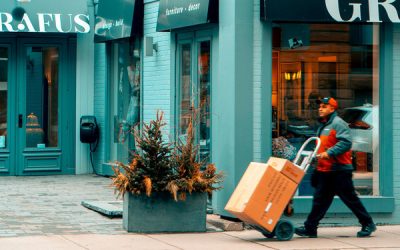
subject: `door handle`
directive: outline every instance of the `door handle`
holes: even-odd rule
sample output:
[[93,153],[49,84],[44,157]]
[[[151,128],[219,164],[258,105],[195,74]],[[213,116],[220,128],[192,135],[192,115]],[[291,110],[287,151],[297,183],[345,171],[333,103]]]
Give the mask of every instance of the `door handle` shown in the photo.
[[18,128],[22,128],[23,121],[23,117],[22,114],[19,114],[18,117]]

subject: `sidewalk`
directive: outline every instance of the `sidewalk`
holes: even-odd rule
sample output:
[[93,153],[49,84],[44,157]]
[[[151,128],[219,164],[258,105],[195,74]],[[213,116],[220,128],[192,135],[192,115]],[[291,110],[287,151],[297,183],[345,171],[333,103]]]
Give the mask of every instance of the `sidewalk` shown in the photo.
[[0,249],[133,249],[137,250],[146,249],[168,250],[183,249],[227,249],[231,250],[240,249],[308,249],[400,249],[400,226],[378,226],[378,231],[369,238],[355,238],[358,227],[326,227],[319,230],[319,238],[315,239],[302,238],[295,236],[291,241],[281,242],[274,239],[266,239],[258,232],[254,230],[248,230],[233,232],[212,232],[192,234],[149,234],[143,235],[127,233],[122,227],[122,219],[118,218],[110,219],[84,207],[80,204],[84,200],[111,201],[115,200],[114,190],[109,186],[110,180],[106,178],[89,175],[77,176],[14,177],[0,177]]
[[158,234],[150,235],[126,234],[112,235],[90,234],[52,235],[19,237],[0,238],[0,249],[69,249],[73,250],[78,249],[124,249],[147,250],[178,250],[182,249],[193,250],[222,250],[226,249],[233,250],[242,250],[246,249],[257,250],[280,249],[303,249],[307,250],[318,249],[345,249],[354,250],[362,249],[389,250],[400,249],[400,226],[380,226],[372,238],[356,238],[355,234],[359,228],[354,227],[336,228],[323,228],[319,230],[319,238],[314,239],[294,237],[291,241],[280,241],[263,238],[261,234],[253,230],[247,230],[239,232],[228,232],[185,234]]

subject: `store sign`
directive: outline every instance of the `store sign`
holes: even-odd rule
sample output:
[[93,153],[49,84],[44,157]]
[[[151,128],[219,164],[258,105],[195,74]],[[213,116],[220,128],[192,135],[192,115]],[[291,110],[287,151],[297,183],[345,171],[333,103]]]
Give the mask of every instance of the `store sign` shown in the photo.
[[179,28],[213,22],[217,22],[218,18],[218,0],[160,0],[159,11],[158,16],[157,27],[157,31],[166,31],[174,29]]
[[129,37],[136,34],[141,34],[143,29],[143,1],[137,0],[100,0],[98,6],[98,10],[96,14],[95,35],[95,41],[100,42]]
[[0,7],[0,32],[43,32],[66,33],[87,33],[90,31],[89,16],[87,13],[87,0],[74,0],[74,4],[59,0],[37,0],[30,2],[19,2],[12,0],[2,0]]
[[[309,0],[305,1],[287,0],[261,0],[261,18],[270,21],[290,21],[313,22],[361,22],[372,23],[387,22],[400,23],[399,13],[400,15],[400,0]],[[281,6],[287,6],[284,8]]]

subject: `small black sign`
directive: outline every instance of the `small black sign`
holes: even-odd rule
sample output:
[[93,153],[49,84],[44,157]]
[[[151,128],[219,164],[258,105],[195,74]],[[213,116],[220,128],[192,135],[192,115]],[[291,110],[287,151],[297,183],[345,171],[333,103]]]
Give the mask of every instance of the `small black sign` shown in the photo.
[[196,25],[201,24],[218,21],[218,0],[160,0],[159,11],[158,16],[157,27],[157,31],[168,31],[173,29]]
[[99,0],[96,16],[95,33],[95,42],[101,42],[130,37],[130,36],[142,34],[143,28],[143,0]]
[[321,22],[325,23],[330,22],[360,22],[364,23],[387,22],[391,22],[396,23],[400,22],[399,14],[400,12],[400,0],[383,1],[375,0],[306,0],[302,1],[296,0],[260,0],[261,14],[261,20],[280,22]]

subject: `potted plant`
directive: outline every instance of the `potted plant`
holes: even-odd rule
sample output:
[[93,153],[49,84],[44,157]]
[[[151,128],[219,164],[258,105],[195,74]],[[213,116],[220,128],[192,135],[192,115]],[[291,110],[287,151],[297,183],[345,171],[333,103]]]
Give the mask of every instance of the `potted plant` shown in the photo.
[[138,152],[134,153],[132,161],[128,164],[119,163],[114,169],[115,176],[111,179],[118,195],[124,196],[123,209],[123,227],[129,232],[153,233],[158,232],[200,232],[206,230],[206,212],[207,194],[210,195],[215,190],[221,188],[217,185],[222,181],[222,173],[217,173],[214,164],[209,164],[202,170],[202,165],[197,156],[197,148],[194,144],[194,134],[192,117],[188,126],[187,139],[184,141],[180,140],[174,143],[166,142],[163,137],[162,130],[165,125],[162,112],[157,112],[157,117],[148,124],[144,124],[142,133],[135,129],[134,136],[137,144]]

